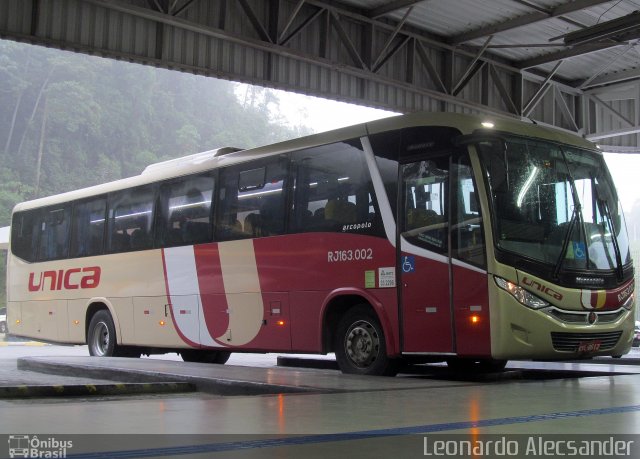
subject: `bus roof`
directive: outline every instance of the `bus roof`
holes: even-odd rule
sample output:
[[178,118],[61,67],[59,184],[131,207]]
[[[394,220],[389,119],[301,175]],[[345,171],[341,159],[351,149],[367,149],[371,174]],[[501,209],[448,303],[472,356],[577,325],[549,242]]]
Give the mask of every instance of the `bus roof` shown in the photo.
[[313,147],[372,134],[413,126],[432,126],[453,127],[459,129],[462,134],[470,134],[481,130],[488,131],[481,123],[489,121],[494,124],[491,130],[544,139],[594,150],[594,145],[573,133],[518,120],[487,115],[472,115],[449,113],[420,112],[412,114],[391,117],[264,146],[245,150],[228,147],[178,158],[150,165],[139,175],[43,198],[16,204],[13,212],[47,206],[98,195],[173,178],[223,167],[265,157]]

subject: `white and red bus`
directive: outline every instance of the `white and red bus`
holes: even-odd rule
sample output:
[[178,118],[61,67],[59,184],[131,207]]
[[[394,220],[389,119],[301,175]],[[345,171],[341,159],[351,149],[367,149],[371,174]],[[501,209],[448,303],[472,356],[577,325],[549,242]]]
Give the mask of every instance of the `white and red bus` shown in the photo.
[[222,149],[153,165],[136,177],[19,204],[14,208],[8,266],[9,331],[13,334],[52,342],[87,343],[92,356],[138,356],[143,353],[178,351],[186,361],[225,362],[231,352],[334,353],[344,373],[393,374],[399,361],[446,361],[454,367],[499,368],[509,359],[560,359],[625,354],[632,345],[634,326],[634,280],[623,214],[603,157],[595,146],[574,135],[522,122],[452,114],[415,114],[381,120],[251,150]]

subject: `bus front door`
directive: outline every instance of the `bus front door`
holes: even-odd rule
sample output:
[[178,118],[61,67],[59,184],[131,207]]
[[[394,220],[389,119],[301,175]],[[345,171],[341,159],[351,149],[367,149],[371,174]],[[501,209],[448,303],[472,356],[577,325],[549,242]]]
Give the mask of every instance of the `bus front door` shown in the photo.
[[403,202],[398,220],[401,233],[401,241],[399,273],[403,331],[402,348],[403,352],[430,353],[452,353],[454,349],[453,320],[450,287],[450,261],[448,248],[449,234],[449,155],[401,164],[401,172],[403,183],[402,198]]
[[473,171],[468,154],[458,153],[448,156],[438,157],[402,164],[403,192],[403,206],[398,219],[401,230],[400,274],[403,333],[403,352],[432,353],[487,357],[491,355],[486,258],[482,216]]

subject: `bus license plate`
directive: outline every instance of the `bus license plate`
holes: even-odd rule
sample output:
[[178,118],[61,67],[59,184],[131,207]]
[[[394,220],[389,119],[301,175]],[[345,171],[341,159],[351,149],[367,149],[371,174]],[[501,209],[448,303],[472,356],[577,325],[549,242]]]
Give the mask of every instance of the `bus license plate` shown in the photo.
[[593,340],[589,341],[584,341],[579,343],[578,348],[578,352],[595,352],[599,350],[601,345],[601,341],[599,340]]

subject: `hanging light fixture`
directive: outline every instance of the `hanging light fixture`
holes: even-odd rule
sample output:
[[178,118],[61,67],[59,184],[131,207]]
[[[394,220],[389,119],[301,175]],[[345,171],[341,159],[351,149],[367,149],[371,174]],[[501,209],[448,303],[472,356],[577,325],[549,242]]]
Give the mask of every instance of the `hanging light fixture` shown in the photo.
[[577,45],[596,42],[608,39],[614,39],[621,41],[640,38],[640,11],[635,11],[628,15],[569,33],[563,36],[565,45]]

